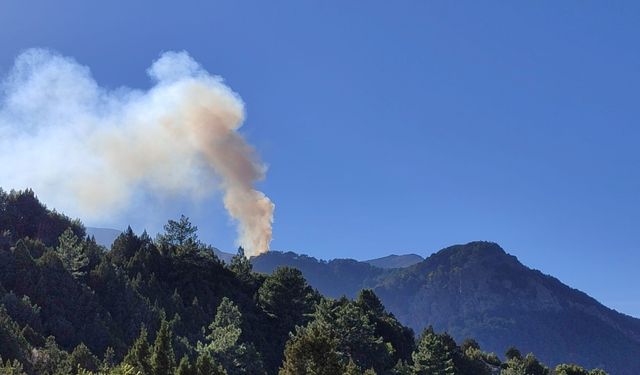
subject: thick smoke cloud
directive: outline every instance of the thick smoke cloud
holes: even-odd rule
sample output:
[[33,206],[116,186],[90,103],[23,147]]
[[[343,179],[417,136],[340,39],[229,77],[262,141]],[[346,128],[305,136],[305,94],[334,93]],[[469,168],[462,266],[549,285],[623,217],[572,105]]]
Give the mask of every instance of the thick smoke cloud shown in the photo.
[[92,77],[88,68],[71,59],[45,50],[33,49],[22,53],[3,82],[0,103],[0,186],[21,188],[32,187],[45,202],[67,212],[92,220],[125,211],[138,191],[160,196],[175,194],[204,198],[218,188],[223,191],[226,210],[238,224],[238,243],[245,248],[247,255],[255,255],[267,251],[272,237],[273,203],[262,193],[254,188],[255,182],[264,178],[266,170],[254,150],[237,131],[244,121],[244,106],[241,98],[222,82],[221,78],[209,74],[185,52],[170,52],[162,54],[147,71],[155,84],[147,92],[123,88],[111,90],[100,87]]

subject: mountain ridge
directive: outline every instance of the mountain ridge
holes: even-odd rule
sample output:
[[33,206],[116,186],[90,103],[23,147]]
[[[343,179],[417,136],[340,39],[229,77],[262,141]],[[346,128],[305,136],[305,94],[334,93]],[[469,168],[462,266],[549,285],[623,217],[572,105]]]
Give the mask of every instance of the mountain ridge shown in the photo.
[[402,268],[407,267],[425,260],[421,255],[413,254],[401,254],[403,255],[391,254],[383,257],[367,260],[363,261],[374,266],[381,268]]
[[636,373],[640,373],[640,320],[607,307],[585,293],[564,284],[556,278],[526,266],[495,243],[482,241],[464,244],[450,246],[432,254],[421,262],[399,269],[381,269],[364,262],[349,260],[319,261],[315,258],[293,253],[281,253],[265,254],[252,260],[256,271],[269,273],[279,266],[292,266],[300,269],[312,285],[325,295],[337,297],[343,294],[352,297],[358,288],[371,288],[398,319],[418,332],[431,324],[436,330],[447,331],[459,340],[474,336],[484,348],[501,354],[511,345],[533,352],[549,363],[556,363],[565,358],[594,367],[604,367],[615,373],[628,373],[618,365],[626,362]]

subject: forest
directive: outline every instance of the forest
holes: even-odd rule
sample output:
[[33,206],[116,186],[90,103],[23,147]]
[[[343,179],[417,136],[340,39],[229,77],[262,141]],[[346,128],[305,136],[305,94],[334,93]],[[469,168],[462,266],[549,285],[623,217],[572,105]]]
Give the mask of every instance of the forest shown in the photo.
[[297,268],[280,267],[270,274],[256,272],[240,248],[228,265],[217,258],[211,246],[200,241],[196,227],[185,216],[167,222],[162,233],[153,238],[146,232],[136,234],[130,227],[116,239],[110,249],[100,246],[86,232],[83,224],[44,206],[31,190],[6,192],[0,189],[0,374],[86,374],[169,375],[239,374],[320,375],[348,374],[483,375],[603,375],[605,370],[587,369],[574,364],[544,364],[532,353],[522,353],[515,347],[505,348],[503,353],[488,353],[471,337],[457,343],[447,332],[436,332],[431,326],[418,333],[400,323],[386,308],[371,289],[362,289],[354,299],[325,297],[310,286]]

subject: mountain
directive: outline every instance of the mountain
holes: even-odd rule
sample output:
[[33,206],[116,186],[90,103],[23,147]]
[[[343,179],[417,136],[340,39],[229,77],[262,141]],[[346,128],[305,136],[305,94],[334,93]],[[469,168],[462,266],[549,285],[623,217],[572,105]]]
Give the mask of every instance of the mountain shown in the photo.
[[484,349],[502,354],[512,344],[524,352],[535,352],[545,363],[554,364],[568,360],[589,367],[602,367],[614,374],[640,374],[640,319],[630,317],[608,308],[581,291],[566,286],[557,279],[525,266],[495,243],[485,242],[473,242],[443,249],[421,262],[405,268],[383,269],[352,260],[321,261],[314,258],[290,253],[268,253],[253,259],[254,269],[261,272],[269,272],[281,265],[293,266],[301,270],[311,285],[324,294],[335,297],[344,294],[351,297],[361,288],[372,288],[387,308],[402,322],[419,332],[431,324],[435,330],[448,331],[457,341],[473,336]]
[[119,230],[107,228],[86,227],[86,234],[89,236],[93,236],[98,244],[103,246],[109,249],[115,240],[122,232]]
[[251,259],[254,271],[271,274],[279,266],[290,266],[300,270],[311,286],[317,288],[323,295],[336,298],[345,295],[353,297],[362,289],[376,283],[376,279],[388,271],[368,264],[351,259],[335,259],[328,262],[304,255],[299,255],[292,252],[284,252],[271,251]]
[[416,254],[412,254],[398,255],[393,254],[388,256],[383,257],[369,260],[365,260],[364,262],[376,267],[383,268],[402,268],[410,266],[420,262],[424,260],[421,256]]
[[213,248],[213,251],[216,256],[225,263],[228,264],[230,264],[231,260],[234,255],[230,253],[224,252],[216,248]]

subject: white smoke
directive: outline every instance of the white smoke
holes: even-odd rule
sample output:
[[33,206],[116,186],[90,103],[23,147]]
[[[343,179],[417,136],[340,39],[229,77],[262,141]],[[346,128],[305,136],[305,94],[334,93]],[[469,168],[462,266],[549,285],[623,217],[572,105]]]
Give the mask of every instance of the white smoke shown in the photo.
[[46,50],[32,49],[21,54],[1,86],[0,107],[0,187],[32,187],[45,202],[68,213],[90,219],[97,219],[125,211],[137,190],[156,195],[178,194],[197,197],[208,196],[218,187],[224,194],[224,204],[229,214],[238,224],[238,242],[250,256],[268,251],[271,239],[274,206],[267,196],[255,189],[255,182],[264,178],[266,170],[254,150],[237,131],[244,121],[244,105],[240,97],[224,84],[220,77],[210,75],[185,52],[166,52],[146,71],[155,83],[147,92],[124,88],[110,90],[100,87],[92,77],[88,68],[71,59]]

